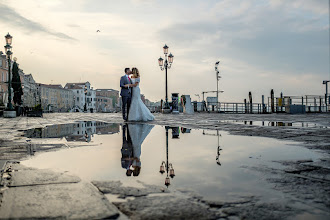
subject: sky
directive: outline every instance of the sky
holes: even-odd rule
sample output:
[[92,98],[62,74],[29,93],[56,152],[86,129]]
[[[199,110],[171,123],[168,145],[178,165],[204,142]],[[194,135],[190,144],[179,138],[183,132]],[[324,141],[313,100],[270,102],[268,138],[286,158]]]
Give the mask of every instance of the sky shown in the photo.
[[[330,80],[329,55],[329,0],[179,0],[170,0],[164,1],[149,0],[0,0],[0,34],[4,36],[9,32],[13,37],[13,55],[26,74],[32,73],[35,80],[40,83],[65,84],[69,82],[82,82],[89,81],[95,89],[120,89],[119,82],[125,67],[137,67],[141,75],[140,91],[151,101],[158,101],[165,98],[165,72],[160,70],[157,59],[164,56],[162,47],[167,43],[170,52],[174,55],[174,62],[168,72],[168,93],[190,94],[193,100],[199,100],[198,93],[202,99],[201,91],[216,91],[216,74],[214,67],[215,61],[220,61],[220,74],[219,89],[225,91],[219,95],[219,100],[225,102],[243,102],[251,90],[255,102],[261,102],[261,95],[270,96],[270,90],[274,88],[275,96],[279,96],[281,91],[286,96],[317,95],[325,95],[325,89],[322,80]],[[207,96],[217,96],[210,92]]]

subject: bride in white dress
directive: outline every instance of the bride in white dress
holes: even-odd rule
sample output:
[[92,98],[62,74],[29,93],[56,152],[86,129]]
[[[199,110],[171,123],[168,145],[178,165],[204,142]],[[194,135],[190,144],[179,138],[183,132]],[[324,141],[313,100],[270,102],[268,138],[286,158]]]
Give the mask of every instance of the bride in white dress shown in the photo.
[[128,121],[150,121],[154,120],[154,117],[149,110],[145,105],[142,100],[141,97],[139,85],[140,81],[140,75],[138,69],[134,67],[133,69],[132,67],[132,73],[133,75],[131,79],[132,80],[132,84],[136,84],[136,87],[133,87],[132,95],[129,113],[128,116]]

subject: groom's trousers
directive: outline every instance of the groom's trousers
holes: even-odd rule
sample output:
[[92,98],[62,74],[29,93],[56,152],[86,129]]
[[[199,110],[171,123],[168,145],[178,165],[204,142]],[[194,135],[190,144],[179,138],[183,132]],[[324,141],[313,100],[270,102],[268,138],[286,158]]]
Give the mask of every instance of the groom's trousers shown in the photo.
[[[122,109],[123,119],[126,120],[128,119],[129,109],[130,109],[131,97],[129,96],[122,96]],[[127,108],[127,116],[125,116],[126,114],[126,106]]]

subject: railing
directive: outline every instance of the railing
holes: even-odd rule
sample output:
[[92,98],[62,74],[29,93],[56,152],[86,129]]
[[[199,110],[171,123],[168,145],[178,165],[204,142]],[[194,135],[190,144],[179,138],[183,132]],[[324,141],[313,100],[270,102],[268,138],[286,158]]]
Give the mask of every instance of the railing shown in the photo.
[[243,113],[241,114],[250,113],[258,114],[265,113],[269,113],[270,109],[267,105],[263,105],[260,103],[251,103],[253,104],[247,103],[242,103],[224,102],[219,102],[218,107],[219,107],[218,110],[216,104],[210,105],[207,106],[207,110],[210,112],[230,113]]
[[[276,97],[274,98],[275,104],[274,102],[275,107],[275,111],[278,112],[285,111],[285,107],[287,106],[294,105],[304,105],[306,113],[315,113],[330,112],[329,97],[327,98],[327,102],[325,102],[325,95],[324,97],[319,95],[306,95],[304,96],[285,96],[282,98]],[[271,104],[269,98],[268,101],[269,105]]]

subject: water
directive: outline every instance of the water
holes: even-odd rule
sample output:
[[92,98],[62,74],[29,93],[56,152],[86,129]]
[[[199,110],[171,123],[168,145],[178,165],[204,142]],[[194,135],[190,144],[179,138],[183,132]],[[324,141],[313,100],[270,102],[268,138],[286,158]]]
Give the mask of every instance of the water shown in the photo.
[[328,126],[324,126],[316,123],[300,122],[290,122],[272,121],[256,121],[238,120],[224,120],[226,121],[221,121],[221,122],[237,124],[246,125],[264,126],[279,127],[286,127],[305,128],[325,128],[325,129],[329,128]]
[[[272,186],[262,179],[260,173],[248,168],[261,165],[276,167],[281,166],[273,161],[279,160],[295,160],[309,159],[316,160],[321,156],[316,152],[299,146],[297,142],[280,141],[275,139],[258,137],[234,136],[222,131],[208,130],[192,130],[179,127],[174,127],[133,124],[126,126],[115,124],[99,124],[95,122],[91,122],[90,126],[85,126],[87,122],[80,122],[80,126],[58,136],[53,130],[61,131],[57,126],[45,129],[51,137],[66,137],[70,140],[75,140],[72,144],[82,141],[87,146],[68,148],[53,152],[39,153],[22,162],[23,165],[39,168],[48,168],[61,171],[68,171],[88,181],[97,180],[121,180],[125,185],[139,186],[137,179],[147,184],[164,185],[166,176],[170,176],[170,165],[168,172],[160,174],[160,167],[163,161],[167,164],[172,164],[175,174],[173,179],[169,177],[170,183],[169,188],[178,189],[193,190],[207,199],[214,200],[230,200],[236,197],[247,195],[255,195],[260,196],[265,200],[269,200],[282,197],[279,193],[272,190]],[[83,123],[87,131],[80,129]],[[34,133],[30,130],[26,134]],[[89,137],[85,138],[86,132]]]

